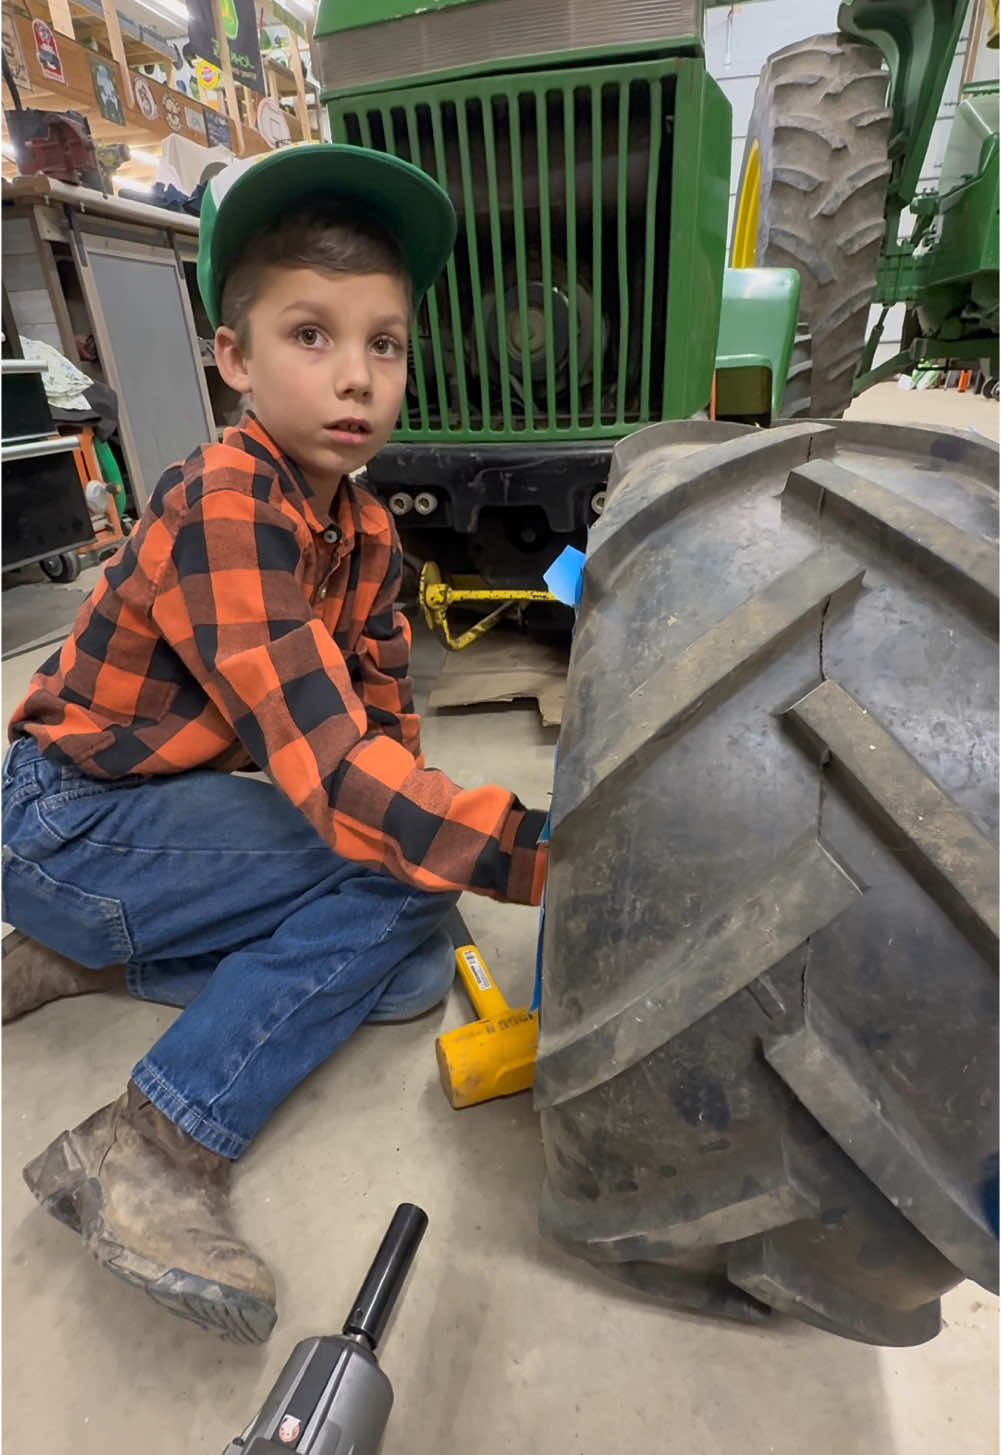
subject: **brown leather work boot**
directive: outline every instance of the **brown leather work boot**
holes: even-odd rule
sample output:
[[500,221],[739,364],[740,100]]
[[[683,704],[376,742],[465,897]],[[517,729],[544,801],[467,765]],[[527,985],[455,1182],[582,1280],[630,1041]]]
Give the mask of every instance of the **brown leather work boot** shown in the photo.
[[90,970],[49,949],[14,929],[4,937],[0,946],[0,1020],[5,1024],[56,999],[107,990],[125,990],[125,966],[115,966],[100,970]]
[[57,1139],[24,1169],[24,1180],[45,1209],[80,1235],[97,1261],[115,1275],[144,1290],[155,1303],[233,1342],[256,1344],[266,1341],[276,1321],[274,1279],[265,1264],[238,1238],[232,1227],[228,1197],[229,1162],[183,1133],[130,1082],[124,1095]]

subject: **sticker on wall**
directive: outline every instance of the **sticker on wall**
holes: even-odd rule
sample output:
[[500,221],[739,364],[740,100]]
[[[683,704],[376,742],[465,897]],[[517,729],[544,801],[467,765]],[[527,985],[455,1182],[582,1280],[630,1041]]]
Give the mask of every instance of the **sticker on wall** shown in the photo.
[[125,119],[117,89],[112,64],[100,57],[93,56],[88,57],[92,76],[94,90],[101,116],[106,120],[121,126],[125,126]]
[[19,36],[16,29],[12,15],[5,9],[2,16],[2,41],[3,55],[8,65],[15,84],[19,90],[30,91],[32,87]]
[[205,113],[205,119],[208,145],[213,146],[220,145],[232,150],[231,135],[228,121],[214,112],[210,111]]
[[203,59],[196,57],[193,62],[193,71],[195,83],[191,94],[199,99],[204,107],[216,111],[220,111],[220,87],[222,79],[222,72],[218,67]]
[[141,76],[133,76],[133,90],[136,103],[143,117],[148,121],[155,121],[160,115],[152,88],[148,80]]
[[162,94],[161,103],[165,121],[172,132],[180,132],[183,128],[183,118],[181,105],[169,91]]
[[287,118],[279,105],[270,98],[266,98],[259,103],[257,110],[257,129],[266,142],[273,148],[279,148],[290,144],[291,136]]
[[185,124],[189,130],[204,139],[206,135],[206,124],[204,114],[200,107],[184,106]]
[[222,74],[220,68],[201,58],[196,58],[193,67],[196,79],[200,87],[206,90],[213,90],[219,86]]
[[55,36],[50,27],[43,20],[35,19],[32,25],[37,61],[44,76],[49,80],[65,83],[65,76]]

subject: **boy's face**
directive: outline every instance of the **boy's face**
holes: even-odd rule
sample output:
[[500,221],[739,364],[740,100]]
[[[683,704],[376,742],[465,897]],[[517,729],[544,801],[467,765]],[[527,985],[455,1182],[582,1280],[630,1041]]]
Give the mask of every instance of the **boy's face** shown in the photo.
[[327,506],[342,476],[363,466],[386,442],[397,421],[406,381],[410,304],[404,281],[386,274],[326,274],[307,268],[270,268],[249,317],[249,351],[242,351],[231,329],[219,328],[215,342],[216,358],[222,377],[238,392],[250,394],[257,417],[279,447],[299,465],[323,506]]

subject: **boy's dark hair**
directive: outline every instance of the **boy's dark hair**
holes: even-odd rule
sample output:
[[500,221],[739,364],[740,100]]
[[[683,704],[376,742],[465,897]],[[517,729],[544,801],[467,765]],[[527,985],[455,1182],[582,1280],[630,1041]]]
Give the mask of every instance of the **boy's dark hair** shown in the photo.
[[308,267],[320,272],[369,274],[386,273],[399,278],[410,292],[410,278],[400,248],[389,232],[374,220],[312,205],[290,214],[252,236],[226,278],[222,292],[220,312],[222,325],[232,329],[242,350],[249,349],[249,313],[260,294],[261,282],[268,267]]

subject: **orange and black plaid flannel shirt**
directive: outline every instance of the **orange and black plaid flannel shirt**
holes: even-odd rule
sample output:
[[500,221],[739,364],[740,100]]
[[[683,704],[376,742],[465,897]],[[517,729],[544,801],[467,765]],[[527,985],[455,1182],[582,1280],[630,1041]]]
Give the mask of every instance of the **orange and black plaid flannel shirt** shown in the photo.
[[46,756],[99,779],[174,774],[200,767],[224,771],[261,767],[339,855],[379,868],[428,891],[469,890],[518,902],[539,903],[547,850],[537,845],[545,814],[526,810],[511,793],[493,785],[465,791],[423,762],[409,676],[410,626],[395,606],[403,562],[396,531],[385,508],[351,480],[341,482],[328,520],[317,518],[308,485],[251,414],[217,443],[204,446],[164,474],[142,518],[77,616],[70,639],[36,674],[11,723],[10,734],[30,733]]

